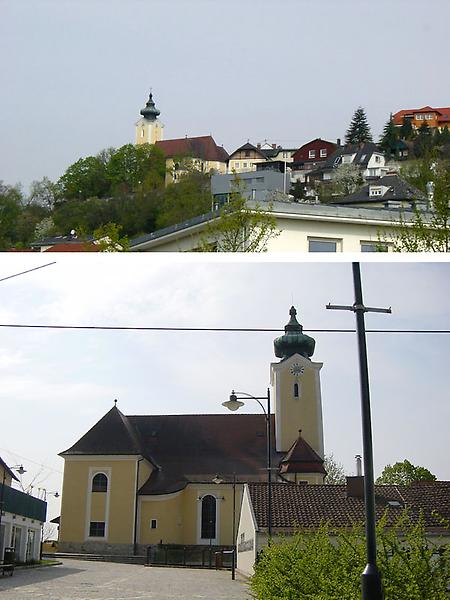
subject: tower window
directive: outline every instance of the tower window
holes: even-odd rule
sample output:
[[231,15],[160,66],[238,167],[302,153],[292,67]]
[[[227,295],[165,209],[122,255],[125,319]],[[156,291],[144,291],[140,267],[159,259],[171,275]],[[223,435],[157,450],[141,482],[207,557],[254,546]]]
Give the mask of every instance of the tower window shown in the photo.
[[156,529],[157,527],[157,519],[151,519],[150,524],[150,528],[152,529]]
[[294,397],[297,398],[299,397],[299,385],[300,384],[296,383],[294,385]]
[[92,481],[92,492],[106,492],[108,487],[108,480],[105,474],[103,473],[97,473],[94,477]]

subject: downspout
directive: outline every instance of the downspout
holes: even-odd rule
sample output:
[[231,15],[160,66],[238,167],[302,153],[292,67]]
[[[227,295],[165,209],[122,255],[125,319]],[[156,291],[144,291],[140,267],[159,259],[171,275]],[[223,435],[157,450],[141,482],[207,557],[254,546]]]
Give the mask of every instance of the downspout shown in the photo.
[[136,556],[137,552],[137,526],[138,500],[139,478],[139,464],[145,459],[141,458],[137,461],[136,483],[135,496],[134,521],[134,528],[133,551],[133,555]]

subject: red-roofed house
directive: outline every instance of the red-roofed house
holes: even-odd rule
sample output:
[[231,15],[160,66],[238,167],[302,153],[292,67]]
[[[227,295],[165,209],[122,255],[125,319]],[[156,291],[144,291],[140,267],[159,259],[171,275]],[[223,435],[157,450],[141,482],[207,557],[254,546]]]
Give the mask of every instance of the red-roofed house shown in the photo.
[[212,136],[189,137],[159,141],[155,143],[163,152],[166,158],[166,162],[167,174],[166,183],[176,181],[179,176],[186,171],[187,164],[188,165],[206,173],[212,172],[219,173],[227,173],[228,158],[228,154],[223,147],[217,145]]
[[430,128],[436,128],[441,130],[446,126],[450,128],[450,107],[442,108],[433,108],[429,106],[424,106],[426,107],[411,109],[401,110],[393,114],[393,123],[397,126],[402,126],[405,119],[411,121],[411,125],[418,130],[425,121]]

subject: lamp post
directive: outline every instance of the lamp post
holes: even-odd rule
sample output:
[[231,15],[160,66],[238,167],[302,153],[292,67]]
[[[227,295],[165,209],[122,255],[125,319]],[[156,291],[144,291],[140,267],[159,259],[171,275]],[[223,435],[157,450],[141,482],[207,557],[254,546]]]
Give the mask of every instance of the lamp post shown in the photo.
[[356,320],[360,381],[364,472],[364,484],[366,547],[367,564],[361,576],[362,600],[382,600],[383,594],[381,575],[376,562],[376,521],[372,434],[368,364],[364,313],[366,312],[391,313],[391,308],[383,308],[365,307],[363,300],[360,267],[360,263],[354,262],[352,267],[355,301],[352,306],[333,305],[329,304],[325,308],[339,310],[349,310],[355,312]]
[[[5,464],[3,464],[3,474],[1,491],[0,500],[0,535],[1,537],[1,526],[4,504],[4,493],[6,477],[6,471]],[[10,470],[13,469],[17,471],[22,476],[26,471],[21,463],[21,465],[16,465],[12,467],[9,467]],[[3,560],[3,538],[0,537],[0,543],[1,541],[0,548],[0,560]]]
[[[245,392],[235,392],[233,389],[228,401],[222,403],[222,405],[232,411],[236,411],[245,404],[242,400],[241,396],[257,401],[264,413],[266,422],[266,448],[267,456],[266,461],[268,492],[267,517],[268,538],[270,542],[272,534],[272,480],[271,457],[272,452],[271,443],[271,418],[270,395],[270,390],[268,387],[266,396],[254,396]],[[262,400],[267,400],[267,411],[261,401]]]
[[[236,558],[236,473],[233,473],[232,485],[233,499],[233,504],[232,527],[232,544],[233,548],[232,553],[232,580],[235,580]],[[220,484],[226,482],[218,474],[212,479],[213,483]]]

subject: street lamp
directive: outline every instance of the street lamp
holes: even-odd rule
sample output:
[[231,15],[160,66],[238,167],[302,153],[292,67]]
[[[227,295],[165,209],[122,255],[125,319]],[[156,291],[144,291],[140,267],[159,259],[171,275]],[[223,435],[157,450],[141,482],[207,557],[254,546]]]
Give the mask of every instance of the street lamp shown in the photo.
[[[232,528],[232,544],[233,548],[232,553],[232,580],[235,580],[236,556],[236,473],[233,473],[232,485],[233,495],[233,505]],[[212,480],[217,485],[225,482],[226,481],[217,474]]]
[[[272,480],[271,457],[272,452],[271,443],[271,418],[270,395],[270,390],[268,387],[266,396],[254,396],[245,392],[236,392],[232,390],[229,400],[221,404],[232,411],[236,411],[245,404],[237,394],[246,398],[252,399],[258,402],[264,413],[266,422],[266,443],[267,459],[266,463],[267,471],[268,495],[267,516],[268,537],[270,541],[272,534]],[[262,400],[267,400],[267,411],[261,401]]]

